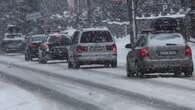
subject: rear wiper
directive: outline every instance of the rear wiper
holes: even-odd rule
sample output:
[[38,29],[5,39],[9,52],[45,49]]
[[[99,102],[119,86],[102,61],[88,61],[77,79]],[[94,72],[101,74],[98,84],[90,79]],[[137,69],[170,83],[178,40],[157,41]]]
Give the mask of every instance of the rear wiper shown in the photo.
[[176,45],[178,44],[170,43],[165,44],[168,46]]

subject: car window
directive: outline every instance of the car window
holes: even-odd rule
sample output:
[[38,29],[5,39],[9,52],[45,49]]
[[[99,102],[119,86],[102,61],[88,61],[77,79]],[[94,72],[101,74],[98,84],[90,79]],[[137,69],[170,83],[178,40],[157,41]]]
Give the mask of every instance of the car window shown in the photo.
[[18,38],[22,36],[20,35],[8,35],[5,37],[10,38]]
[[112,42],[113,40],[111,36],[110,32],[106,31],[90,31],[88,32],[84,32],[81,37],[81,41],[79,42],[84,43],[99,43],[108,42]]
[[55,43],[62,45],[71,45],[71,39],[63,35],[59,35],[61,36],[50,36],[49,41],[50,44],[57,44]]
[[44,38],[45,40],[45,36],[35,36],[30,39],[33,41],[43,41]]
[[185,41],[182,35],[178,34],[154,34],[150,36],[149,39],[149,45],[159,45],[174,44],[185,44]]

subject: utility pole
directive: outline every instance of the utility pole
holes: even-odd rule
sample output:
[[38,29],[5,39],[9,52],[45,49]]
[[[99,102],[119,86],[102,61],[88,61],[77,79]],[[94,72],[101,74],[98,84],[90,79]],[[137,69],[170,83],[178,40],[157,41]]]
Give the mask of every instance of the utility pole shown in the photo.
[[130,41],[133,48],[135,47],[135,42],[136,34],[136,30],[135,15],[135,7],[134,0],[127,0],[128,7],[129,17],[129,21],[131,25],[130,26],[130,30],[131,28],[130,33]]
[[91,14],[92,6],[91,8],[92,3],[91,5],[91,0],[87,0],[88,13],[88,24],[90,28],[92,25],[92,20],[91,22],[92,19],[92,15],[91,17],[92,12]]
[[76,23],[77,29],[79,27],[79,23],[80,9],[80,0],[74,0],[75,5],[76,17]]

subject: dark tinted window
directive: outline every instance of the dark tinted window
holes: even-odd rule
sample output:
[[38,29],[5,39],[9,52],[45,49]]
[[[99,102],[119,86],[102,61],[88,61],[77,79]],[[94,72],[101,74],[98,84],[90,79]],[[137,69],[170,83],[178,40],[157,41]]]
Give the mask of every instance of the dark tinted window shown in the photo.
[[110,32],[106,31],[91,31],[87,32],[84,32],[82,35],[81,39],[81,43],[97,43],[108,42],[112,42],[113,40],[111,36]]
[[67,37],[63,35],[58,35],[60,36],[50,36],[49,41],[50,44],[54,44],[65,45],[71,45],[71,40]]
[[34,36],[30,39],[33,41],[45,41],[46,37],[47,36]]
[[7,38],[16,38],[21,37],[21,35],[7,35]]

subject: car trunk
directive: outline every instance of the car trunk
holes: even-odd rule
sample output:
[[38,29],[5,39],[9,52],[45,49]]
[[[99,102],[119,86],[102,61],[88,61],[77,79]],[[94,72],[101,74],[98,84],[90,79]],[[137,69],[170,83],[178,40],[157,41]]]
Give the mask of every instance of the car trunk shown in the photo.
[[151,59],[183,59],[185,56],[185,48],[187,48],[183,45],[177,45],[171,46],[165,45],[167,46],[163,46],[151,47],[149,49],[149,55]]
[[82,48],[86,48],[84,49],[87,50],[82,52],[83,55],[87,55],[91,56],[96,55],[94,56],[100,55],[111,54],[113,50],[114,45],[116,49],[116,47],[114,43],[86,43],[84,44],[80,44],[81,49]]
[[64,42],[62,41],[61,43],[60,41],[58,42],[51,43],[50,42],[49,47],[51,53],[61,55],[59,54],[64,55],[62,54],[67,53],[67,48]]
[[149,37],[149,41],[148,46],[149,46],[148,51],[149,49],[149,55],[151,59],[183,59],[185,56],[186,44],[184,39],[182,35],[174,33],[164,33],[160,34],[155,34]]

